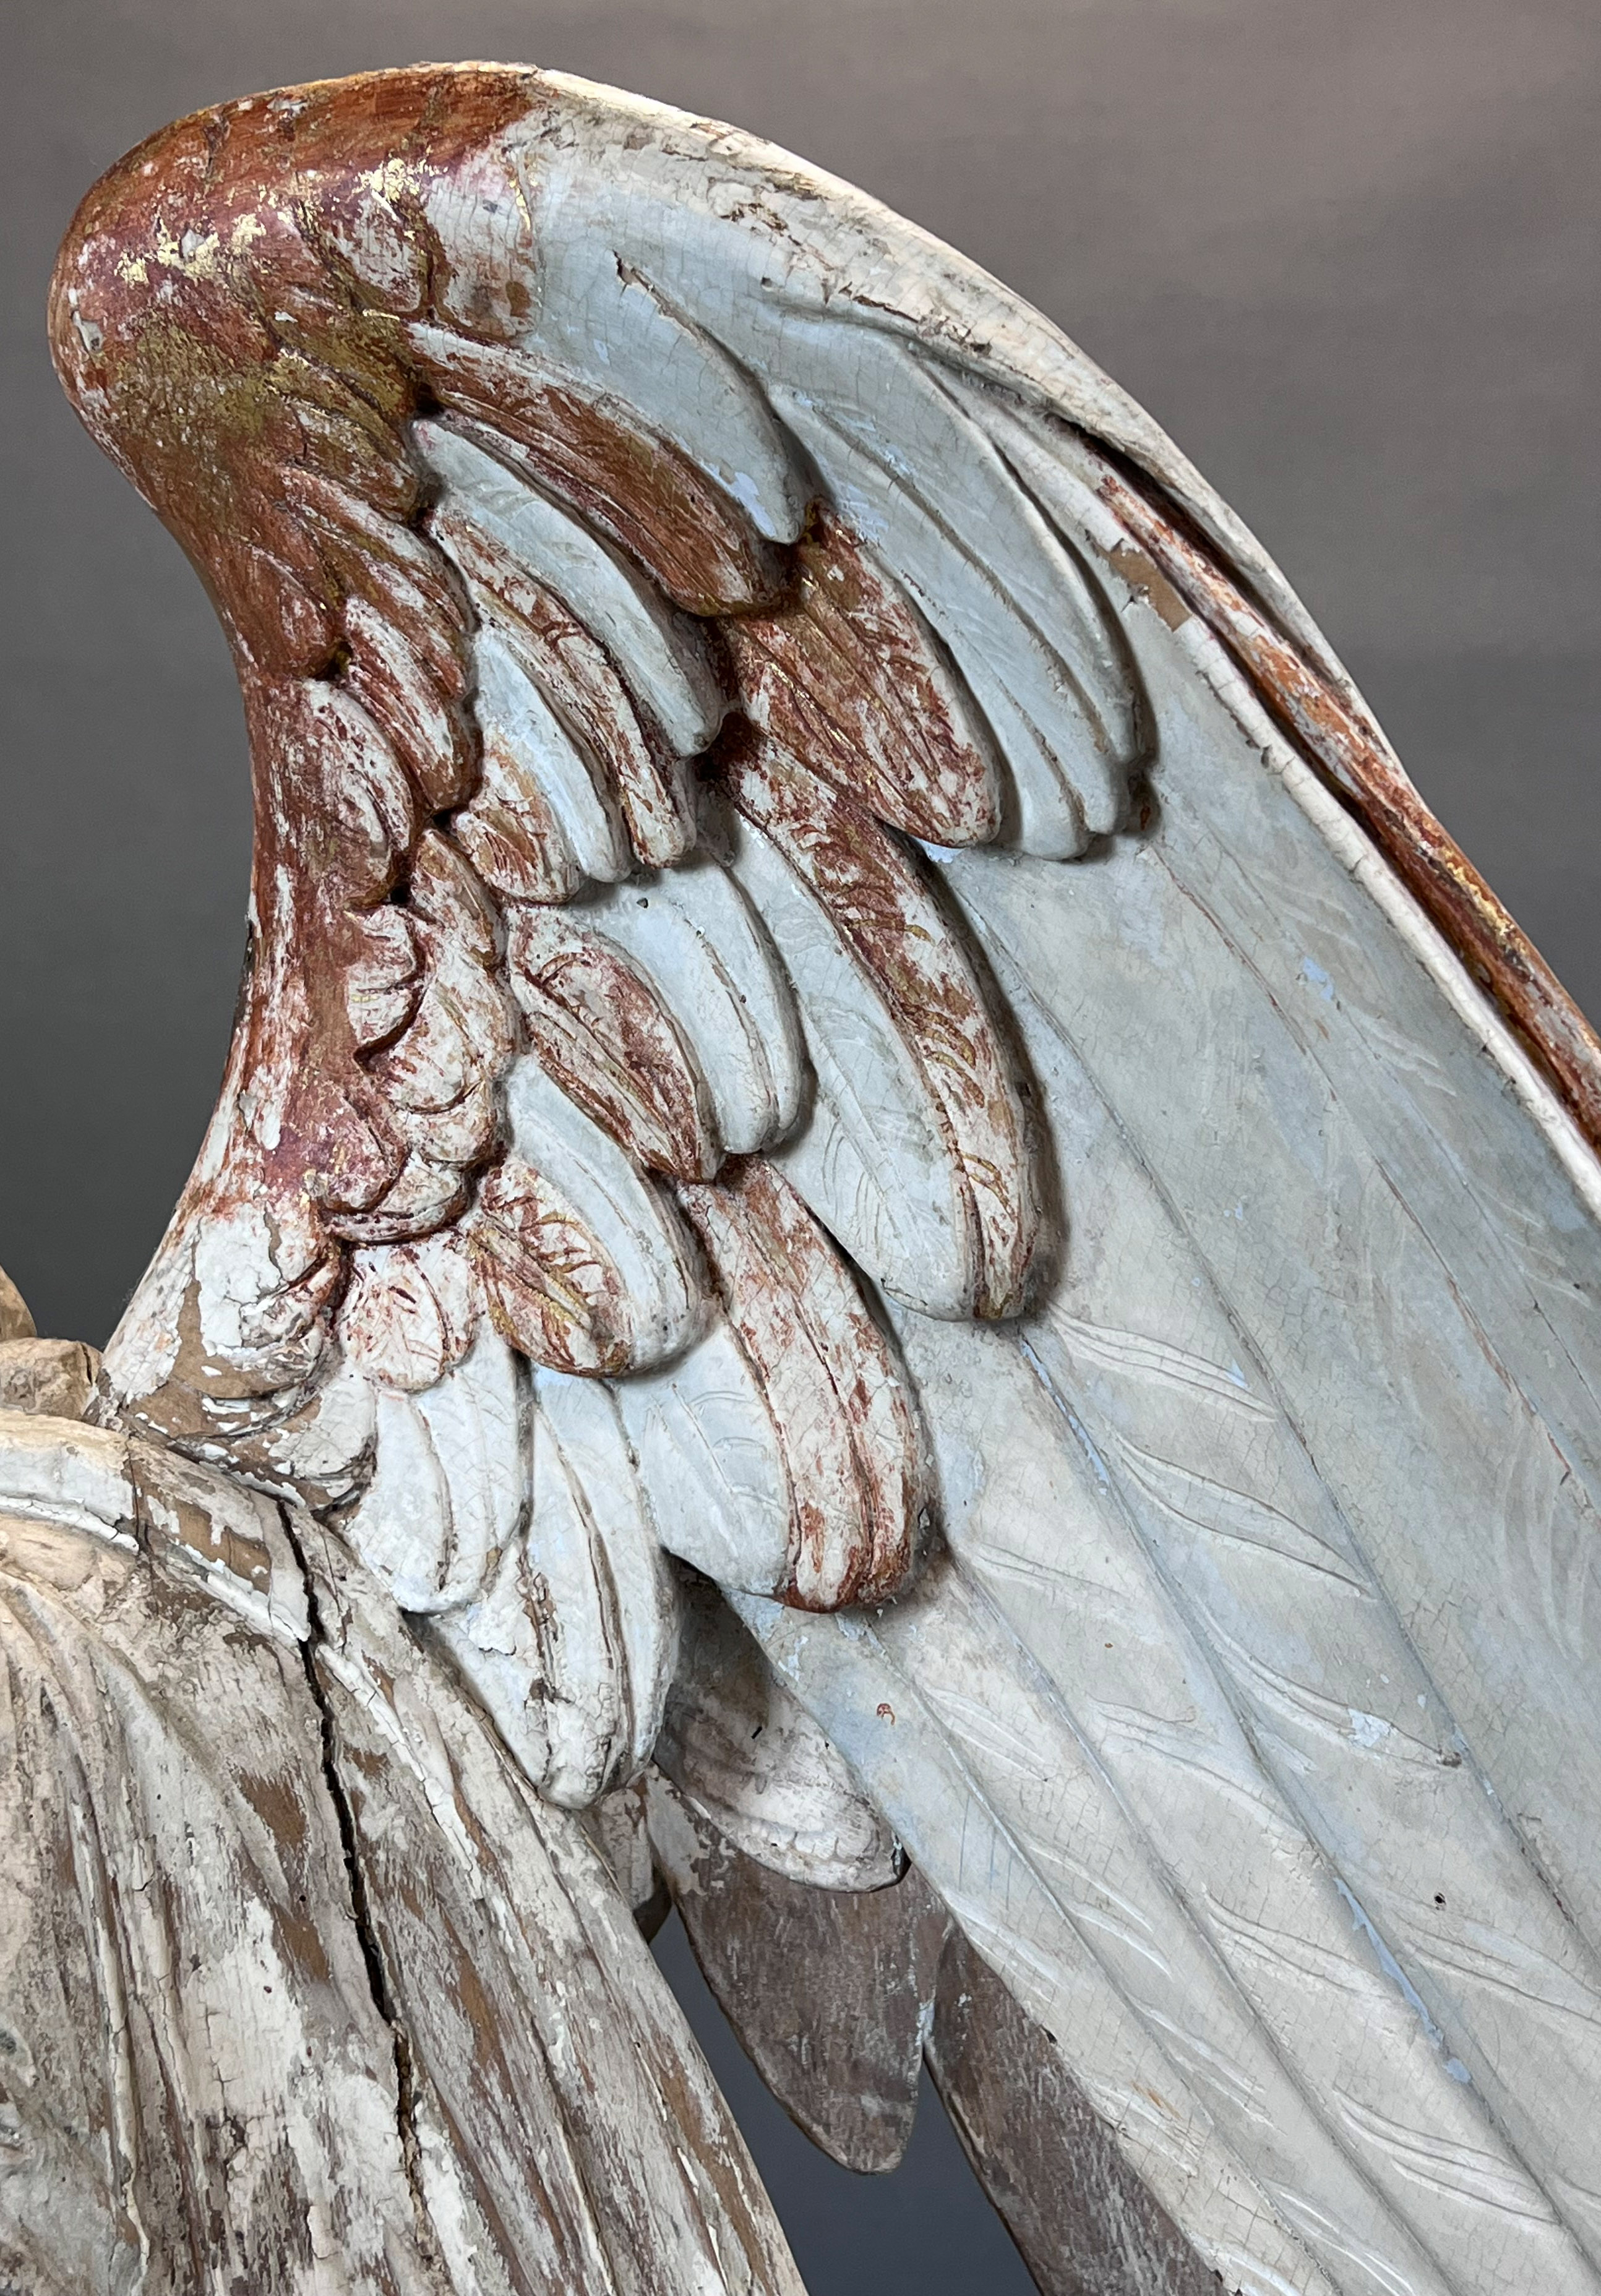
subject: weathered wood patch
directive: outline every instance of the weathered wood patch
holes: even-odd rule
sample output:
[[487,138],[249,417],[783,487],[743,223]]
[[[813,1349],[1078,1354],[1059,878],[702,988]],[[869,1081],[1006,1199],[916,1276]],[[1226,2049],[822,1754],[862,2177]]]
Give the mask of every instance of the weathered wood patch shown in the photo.
[[664,1779],[647,1781],[650,1839],[707,1982],[768,2087],[809,2137],[842,2165],[863,2172],[887,2172],[902,2158],[915,2121],[924,2035],[932,2013],[935,1977],[951,1918],[912,1869],[897,1883],[866,1892],[833,1890],[792,1880],[747,1857],[718,1833]]
[[1105,2123],[1069,2075],[1058,2050],[958,1931],[943,1948],[927,2046],[928,2066],[974,2171],[1019,2248],[1043,2296],[1225,2296],[1222,2279],[1204,2265],[1119,2151]]

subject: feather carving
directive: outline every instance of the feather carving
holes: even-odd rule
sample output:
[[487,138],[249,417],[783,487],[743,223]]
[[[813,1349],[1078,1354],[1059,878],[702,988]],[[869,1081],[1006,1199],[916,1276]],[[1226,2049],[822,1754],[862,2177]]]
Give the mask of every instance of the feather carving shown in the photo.
[[[221,1486],[299,1529],[304,1642],[330,1746],[359,1745],[340,1838],[406,1937],[383,1986],[430,2033],[429,2088],[467,2110],[460,1988],[410,1981],[436,1949],[385,1830],[384,1784],[454,1843],[453,1906],[500,1857],[473,1810],[526,1839],[530,1792],[619,1836],[643,1907],[653,1857],[775,2087],[842,2158],[884,2166],[909,2129],[921,2047],[1042,2286],[1225,2286],[1308,2296],[1584,2296],[1601,2289],[1601,1723],[1586,1626],[1596,1615],[1601,1056],[1585,1023],[1418,800],[1284,579],[1155,429],[1043,320],[866,200],[739,135],[553,75],[423,66],[226,105],[151,139],[89,193],[57,267],[52,340],[72,403],[195,561],[234,646],[250,737],[257,821],[248,975],[222,1096],[198,1165],[70,1442],[0,1425],[4,1519],[150,1554],[150,1527],[201,1559]],[[607,2249],[580,2210],[562,2286],[655,2286]],[[519,2194],[513,2076],[485,2091],[480,2144]],[[761,1971],[820,2002],[796,2056]],[[542,2057],[514,2060],[562,2128],[583,2118]],[[472,1898],[473,1954],[496,1971],[521,1954]],[[438,1693],[431,1722],[390,1663],[403,1645]],[[766,2251],[738,2286],[791,2285]]]

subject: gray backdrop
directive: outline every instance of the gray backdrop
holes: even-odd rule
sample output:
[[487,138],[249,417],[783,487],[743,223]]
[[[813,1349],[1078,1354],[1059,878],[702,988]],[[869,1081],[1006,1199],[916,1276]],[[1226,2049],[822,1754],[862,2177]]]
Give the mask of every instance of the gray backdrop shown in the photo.
[[[220,1071],[242,945],[249,820],[240,717],[220,637],[180,554],[77,430],[51,380],[41,327],[49,262],[78,196],[122,149],[177,112],[282,82],[432,56],[482,55],[566,68],[739,122],[850,176],[985,263],[1056,318],[1160,418],[1279,557],[1374,702],[1424,791],[1591,1013],[1601,1013],[1597,783],[1597,246],[1601,13],[1592,0],[12,0],[3,39],[4,596],[4,846],[0,860],[0,1255],[48,1331],[103,1340],[177,1197]],[[816,2293],[1021,2290],[1022,2276],[932,2111],[902,2172],[869,2185],[828,2169],[748,2089],[670,1935],[664,1950],[745,2116]]]

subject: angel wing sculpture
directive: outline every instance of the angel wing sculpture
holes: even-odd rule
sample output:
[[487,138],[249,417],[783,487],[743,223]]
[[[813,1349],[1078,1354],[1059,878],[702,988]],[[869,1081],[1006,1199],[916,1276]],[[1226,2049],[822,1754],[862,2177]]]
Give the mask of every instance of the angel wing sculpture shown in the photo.
[[1600,1058],[1583,1019],[1418,798],[1284,578],[1162,435],[1056,331],[973,266],[842,184],[736,132],[559,76],[472,65],[378,74],[226,105],[157,135],[90,192],[59,259],[52,340],[74,406],[193,557],[233,644],[251,736],[256,831],[249,963],[224,1090],[193,1177],[100,1367],[0,1300],[0,1628],[8,1664],[0,1935],[0,2278],[58,2292],[791,2292],[800,2284],[747,2156],[640,1936],[670,1891],[721,2001],[774,2088],[836,2158],[883,2168],[906,2143],[923,2056],[1042,2290],[1127,2296],[1572,2296],[1601,2289]]

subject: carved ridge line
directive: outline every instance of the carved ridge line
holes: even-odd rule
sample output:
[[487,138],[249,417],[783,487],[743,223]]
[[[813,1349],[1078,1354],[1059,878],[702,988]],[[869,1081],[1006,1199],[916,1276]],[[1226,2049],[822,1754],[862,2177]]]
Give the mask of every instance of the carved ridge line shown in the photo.
[[[1517,1399],[1532,1428],[1547,1438],[1592,1512],[1601,1512],[1601,1505],[1580,1463],[1571,1456],[1550,1422],[1493,1349],[1480,1316],[1466,1300],[1446,1257],[1409,1197],[1403,1193],[1385,1165],[1375,1158],[1374,1166],[1396,1207],[1426,1250],[1494,1373]],[[1298,1055],[1315,1070],[1332,1103],[1345,1111],[1349,1102],[1323,1062],[1314,1038],[1299,1027],[1285,1003],[1277,996],[1248,951],[1238,941],[1192,882],[1179,877],[1161,855],[1152,855],[1180,898],[1203,916],[1268,999]],[[1474,1196],[1475,1207],[1484,1212],[1484,1233],[1495,1237],[1497,1223]],[[1527,1275],[1514,1275],[1513,1289],[1531,1289]],[[1572,1359],[1560,1336],[1553,1332],[1551,1341]],[[1293,1427],[1293,1420],[1276,1396],[1276,1405]],[[1162,1198],[1177,1221],[1178,1215],[1163,1190]],[[1310,1452],[1296,1429],[1297,1439],[1310,1459]],[[1541,1319],[1548,1332],[1552,1329],[1542,1310]],[[1366,1127],[1353,1127],[1366,1140]],[[1562,1639],[1547,1620],[1554,1640]],[[1196,1244],[1197,1257],[1207,1264]]]
[[[1295,1416],[1262,1365],[1217,1272],[1120,1114],[1112,1109],[1099,1081],[1081,1051],[1055,1018],[1025,988],[1020,992],[1033,1008],[1039,1024],[1062,1042],[1103,1103],[1174,1226],[1202,1269],[1223,1313],[1236,1330],[1260,1373],[1286,1429],[1322,1488],[1351,1541],[1352,1552],[1372,1575],[1376,1595],[1430,1693],[1474,1776],[1539,1885],[1552,1899],[1587,1951],[1593,1951],[1589,1938],[1567,1912],[1531,1841],[1506,1805],[1457,1723],[1452,1702],[1441,1693],[1435,1677],[1400,1620],[1391,1594],[1357,1537],[1338,1498],[1318,1469]],[[1256,1755],[1264,1782],[1309,1840],[1318,1841],[1280,1784],[1277,1775],[1260,1752],[1258,1732],[1214,1646],[1214,1626],[1170,1578],[1161,1558],[1148,1544],[1121,1487],[1116,1498],[1153,1570]],[[1014,1342],[1052,1401],[1071,1426],[1072,1412],[1024,1338]],[[1554,2176],[1535,2177],[1531,2181],[1550,2206],[1554,2215],[1582,2245],[1582,2228],[1557,2199]],[[1502,2113],[1485,2098],[1486,2112],[1509,2155],[1526,2169],[1521,2150],[1507,2129]],[[1403,1972],[1407,1967],[1388,1935],[1375,1927],[1375,1935]],[[1016,964],[1003,945],[1007,971],[1016,979]]]
[[[1350,2133],[1310,2095],[1282,2054],[1278,2035],[1186,1894],[1180,1893],[1162,1849],[1125,1797],[1080,1725],[1060,1686],[1044,1670],[989,1592],[958,1564],[956,1572],[965,1595],[1013,1647],[1020,1662],[1019,1679],[1079,1751],[1080,1760],[1122,1827],[1154,1890],[1170,1906],[1199,1964],[1209,1968],[1221,1997],[1231,2001],[1265,2057],[1277,2068],[1326,2144],[1405,2238],[1419,2238],[1392,2199],[1375,2185]],[[1154,2018],[1093,1933],[1097,1929],[1139,1958],[1169,1973],[1170,1964],[1107,1920],[1096,1921],[1054,1885],[1027,1833],[1001,1807],[973,1764],[976,1758],[1000,1751],[941,1717],[944,1701],[912,1677],[874,1627],[865,1622],[862,1635],[903,1686],[907,1705],[918,1707],[939,1734],[947,1756],[996,1833],[1062,1919],[1098,1979],[1184,2081],[1193,2119],[1203,2125],[1252,2191],[1262,2197],[1264,2217],[1304,2251],[1305,2241],[1279,2207],[1277,2189],[1252,2169],[1193,2074],[1170,2050],[1161,2015]],[[960,1927],[1023,2005],[1006,1963],[1025,1964],[1054,1985],[1055,1966],[1016,1929],[1006,1931],[969,1900],[942,1892]],[[1127,2115],[1103,2100],[1097,2107],[1121,2140],[1131,2135]],[[1165,2114],[1157,2121],[1170,2140],[1177,2131]],[[916,1863],[918,1845],[908,1838],[907,1847]]]
[[[1493,1374],[1516,1402],[1528,1431],[1549,1443],[1589,1513],[1597,1513],[1589,1478],[1564,1447],[1556,1430],[1491,1344],[1482,1320],[1466,1300],[1423,1217],[1382,1161],[1374,1157],[1373,1168],[1396,1210],[1436,1268]],[[1358,1556],[1381,1590],[1400,1635],[1489,1796],[1504,1816],[1544,1887],[1592,1954],[1601,1949],[1568,1911],[1539,1853],[1512,1816],[1456,1718],[1452,1702],[1441,1695],[1434,1669],[1423,1659],[1380,1573],[1322,1472],[1296,1418],[1263,1367],[1264,1381],[1304,1457],[1327,1494]],[[1296,1054],[1315,1071],[1334,1106],[1344,1112],[1347,1103],[1310,1041],[1303,1037],[1253,961],[1192,884],[1181,880],[1160,856],[1155,857],[1180,898],[1202,916],[1268,1000]],[[1210,1260],[1142,1154],[1140,1160],[1179,1231],[1186,1237],[1217,1297],[1249,1348],[1250,1339]],[[1560,1644],[1564,1637],[1555,1628],[1548,1599],[1539,1629],[1551,1643]],[[1352,1127],[1365,1139],[1364,1127]]]
[[1363,827],[1540,1069],[1594,1151],[1601,1154],[1601,1041],[1550,967],[1455,840],[1424,802],[1364,715],[1316,671],[1230,576],[1170,501],[1157,502],[1115,470],[1107,470],[1096,489],[1175,590],[1219,639],[1272,714]]
[[[1401,1619],[1395,1601],[1351,1521],[1344,1506],[1320,1471],[1299,1420],[1260,1358],[1218,1269],[1180,1214],[1170,1193],[1112,1103],[1078,1042],[1024,985],[1012,951],[1000,942],[1014,998],[1026,999],[1039,1025],[1062,1043],[1096,1095],[1195,1260],[1220,1309],[1236,1332],[1293,1442],[1326,1496],[1359,1562],[1369,1572],[1378,1600],[1400,1638],[1478,1784],[1543,1887],[1565,1913],[1532,1843],[1505,1804],[1457,1720],[1456,1708]],[[1065,1418],[1069,1416],[1064,1401],[1035,1364],[1026,1343],[1019,1349]],[[1191,1614],[1186,1599],[1175,1588],[1172,1592],[1187,1621]],[[1207,1628],[1195,1622],[1190,1630],[1206,1641]],[[1223,1680],[1224,1695],[1234,1704],[1230,1684]]]

